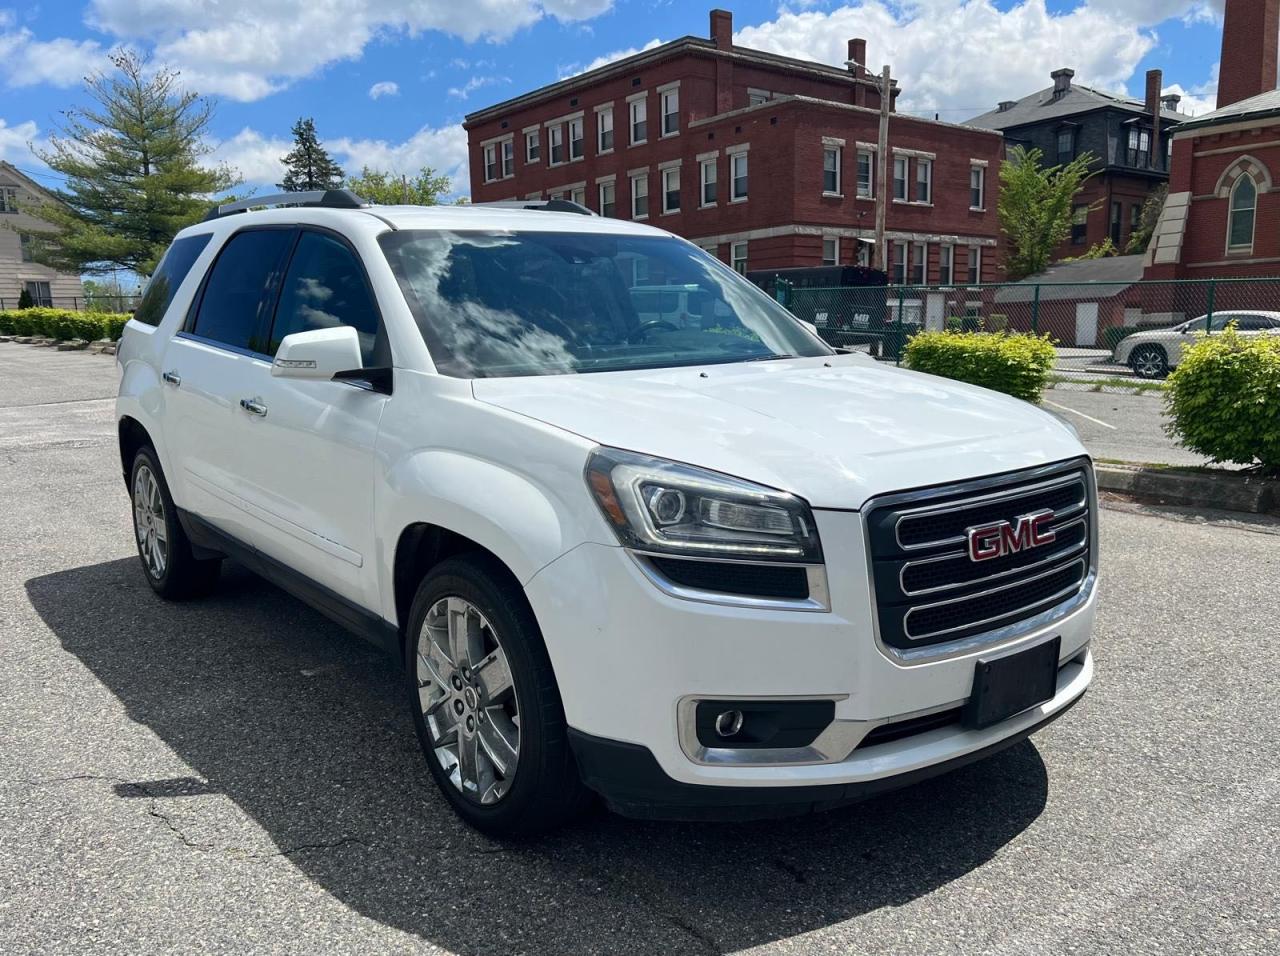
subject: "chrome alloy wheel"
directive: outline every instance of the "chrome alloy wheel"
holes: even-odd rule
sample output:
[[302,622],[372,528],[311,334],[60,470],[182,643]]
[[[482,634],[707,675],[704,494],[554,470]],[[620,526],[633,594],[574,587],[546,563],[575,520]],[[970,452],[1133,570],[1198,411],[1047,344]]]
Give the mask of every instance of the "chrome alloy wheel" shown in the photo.
[[418,637],[416,661],[419,701],[435,756],[453,784],[468,800],[492,806],[510,791],[515,778],[520,748],[520,717],[507,657],[491,624],[475,606],[459,596],[442,597],[429,609]]
[[133,492],[135,531],[140,553],[149,575],[157,581],[163,578],[169,559],[166,519],[163,500],[157,479],[148,465],[144,464],[138,468],[134,479]]
[[1139,350],[1133,360],[1135,373],[1140,377],[1147,378],[1157,378],[1166,372],[1166,363],[1163,354],[1155,348],[1145,348]]

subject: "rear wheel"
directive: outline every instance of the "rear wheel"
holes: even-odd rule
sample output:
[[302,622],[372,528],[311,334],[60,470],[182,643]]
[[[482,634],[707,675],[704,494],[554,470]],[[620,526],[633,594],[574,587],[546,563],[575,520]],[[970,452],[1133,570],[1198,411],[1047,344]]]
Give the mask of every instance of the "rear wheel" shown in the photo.
[[216,584],[220,571],[220,559],[198,559],[194,557],[190,543],[178,520],[175,507],[154,450],[147,445],[135,453],[130,478],[135,536],[139,555],[148,583],[162,597],[178,600],[208,594]]
[[500,835],[518,835],[544,831],[569,820],[586,808],[591,795],[581,782],[569,746],[561,701],[541,634],[516,581],[495,561],[479,555],[450,559],[433,568],[421,582],[409,618],[406,645],[406,667],[412,713],[431,774],[447,800],[464,820],[481,830]]
[[1168,371],[1167,355],[1164,349],[1157,345],[1147,345],[1136,348],[1130,357],[1130,365],[1136,375],[1141,378],[1150,379],[1163,377]]

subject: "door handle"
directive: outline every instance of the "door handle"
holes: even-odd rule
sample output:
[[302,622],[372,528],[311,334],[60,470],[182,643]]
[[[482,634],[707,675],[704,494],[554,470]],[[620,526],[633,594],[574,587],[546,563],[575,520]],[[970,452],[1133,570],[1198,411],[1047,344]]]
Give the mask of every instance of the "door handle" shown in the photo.
[[242,408],[252,414],[262,417],[266,416],[267,412],[267,406],[257,399],[246,399],[242,398],[239,403]]
[[181,384],[181,377],[177,372],[171,370],[163,373],[162,378],[165,382],[175,387],[179,387]]

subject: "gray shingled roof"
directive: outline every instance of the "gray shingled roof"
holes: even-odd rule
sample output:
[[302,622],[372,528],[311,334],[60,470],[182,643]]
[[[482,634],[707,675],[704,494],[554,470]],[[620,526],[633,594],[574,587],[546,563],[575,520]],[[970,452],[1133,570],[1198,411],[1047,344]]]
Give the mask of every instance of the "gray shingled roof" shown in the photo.
[[[1088,86],[1073,83],[1068,91],[1056,100],[1053,96],[1053,86],[1023,97],[1006,111],[993,110],[968,120],[967,124],[991,129],[1004,130],[1053,119],[1064,118],[1107,107],[1135,113],[1145,113],[1145,104],[1139,100],[1098,90]],[[1190,120],[1191,116],[1179,112],[1161,109],[1161,117],[1163,121],[1183,123]]]
[[1280,89],[1273,89],[1251,97],[1241,100],[1197,117],[1186,125],[1192,128],[1221,122],[1230,121],[1280,112]]
[[1040,285],[1040,302],[1071,299],[1092,300],[1107,298],[1118,294],[1142,278],[1145,257],[1139,254],[1107,257],[1098,259],[1056,263],[1050,266],[1043,272],[999,289],[994,297],[997,303],[1031,302],[1034,297],[1035,286]]

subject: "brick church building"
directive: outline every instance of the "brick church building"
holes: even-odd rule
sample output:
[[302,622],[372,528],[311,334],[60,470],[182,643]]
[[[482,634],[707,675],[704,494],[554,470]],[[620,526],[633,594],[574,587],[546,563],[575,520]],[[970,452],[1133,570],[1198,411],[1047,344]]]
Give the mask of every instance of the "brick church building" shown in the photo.
[[716,9],[710,13],[710,38],[684,37],[472,113],[464,119],[469,139],[472,201],[568,198],[604,215],[642,220],[690,239],[741,271],[799,266],[869,263],[874,233],[878,163],[887,162],[887,240],[890,280],[901,283],[968,283],[999,278],[998,169],[1005,148],[1000,132],[891,113],[886,159],[878,156],[880,78],[866,69],[866,41],[850,39],[844,67],[783,57],[733,44],[731,13]]
[[1217,110],[1182,123],[1174,133],[1168,197],[1146,255],[1145,279],[1194,279],[1280,275],[1280,92],[1277,88],[1277,47],[1280,42],[1280,0],[1226,0]]

